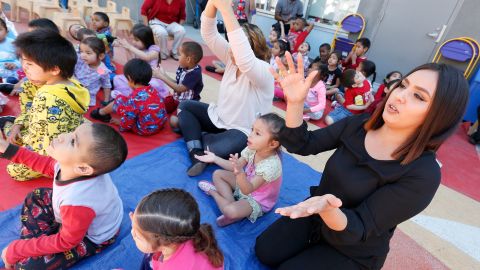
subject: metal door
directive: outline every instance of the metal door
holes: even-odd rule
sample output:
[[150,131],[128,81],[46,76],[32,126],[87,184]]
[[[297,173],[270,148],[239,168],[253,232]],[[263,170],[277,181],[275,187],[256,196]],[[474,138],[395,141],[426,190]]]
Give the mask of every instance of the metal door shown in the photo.
[[463,2],[463,0],[419,0],[415,1],[395,0],[387,0],[377,21],[377,24],[373,31],[371,50],[367,54],[368,58],[376,63],[377,69],[377,76],[376,83],[381,83],[385,75],[391,71],[398,70],[404,74],[417,66],[431,61],[437,45],[442,42],[445,33],[454,16],[456,15],[456,11]]

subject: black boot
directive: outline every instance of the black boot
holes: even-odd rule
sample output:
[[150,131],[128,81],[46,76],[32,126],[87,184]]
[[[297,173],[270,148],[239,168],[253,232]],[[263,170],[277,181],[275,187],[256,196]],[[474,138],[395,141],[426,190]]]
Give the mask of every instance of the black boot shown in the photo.
[[102,121],[107,123],[110,122],[111,118],[111,114],[101,115],[99,111],[100,109],[98,108],[92,111],[91,110],[90,116],[94,119]]
[[11,93],[14,88],[14,84],[6,83],[0,83],[0,92],[1,92],[8,95],[9,94]]
[[193,148],[189,153],[189,154],[192,164],[187,170],[187,174],[190,176],[196,176],[202,173],[208,164],[201,161],[195,158],[195,155],[201,156],[205,154],[203,149],[197,148]]

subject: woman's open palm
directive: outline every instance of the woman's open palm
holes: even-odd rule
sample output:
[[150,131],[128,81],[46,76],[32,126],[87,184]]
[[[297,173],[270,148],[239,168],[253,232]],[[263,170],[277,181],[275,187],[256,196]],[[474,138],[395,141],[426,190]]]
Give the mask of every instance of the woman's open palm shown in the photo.
[[318,71],[311,72],[305,79],[304,74],[303,58],[298,56],[297,63],[297,70],[295,67],[292,56],[288,51],[285,54],[288,66],[288,70],[277,56],[275,60],[280,71],[276,72],[271,67],[270,71],[274,77],[280,84],[286,97],[287,103],[303,103],[308,93],[308,91],[311,86],[312,82]]

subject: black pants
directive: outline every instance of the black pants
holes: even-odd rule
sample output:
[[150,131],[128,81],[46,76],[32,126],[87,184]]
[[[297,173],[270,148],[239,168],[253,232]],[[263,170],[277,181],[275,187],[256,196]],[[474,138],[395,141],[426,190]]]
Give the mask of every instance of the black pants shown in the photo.
[[[61,225],[56,222],[52,205],[52,188],[38,188],[27,195],[21,211],[21,219],[22,225],[20,239],[27,239],[36,238],[44,235],[50,235],[58,233]],[[26,258],[15,264],[15,269],[20,269],[24,270],[31,269],[66,269],[83,259],[98,253],[115,242],[116,236],[111,239],[101,244],[95,244],[86,237],[77,246],[70,250],[61,253],[44,255],[44,256]]]
[[193,141],[197,140],[203,142],[203,148],[206,149],[208,145],[209,150],[218,156],[226,159],[230,154],[239,153],[246,147],[247,137],[244,133],[236,129],[227,130],[218,128],[213,124],[208,115],[208,104],[197,101],[189,100],[181,102],[179,106],[180,111],[178,115],[179,122],[179,126],[184,137],[185,142]]
[[261,262],[271,267],[284,270],[286,269],[319,270],[333,270],[337,269],[346,270],[355,270],[362,269],[361,266],[348,257],[340,253],[327,243],[321,240],[312,240],[319,238],[314,235],[315,228],[314,219],[311,217],[296,219],[291,219],[287,217],[281,217],[269,227],[260,235],[256,239],[255,251],[258,258]]
[[477,127],[476,133],[475,131],[471,136],[471,137],[476,143],[480,143],[480,106],[478,106],[477,109],[477,120],[479,123]]

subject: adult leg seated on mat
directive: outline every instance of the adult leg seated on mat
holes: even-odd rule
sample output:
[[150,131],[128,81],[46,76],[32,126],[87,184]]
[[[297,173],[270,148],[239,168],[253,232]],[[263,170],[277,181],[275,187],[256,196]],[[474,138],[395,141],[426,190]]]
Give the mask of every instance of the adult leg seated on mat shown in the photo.
[[231,129],[220,133],[205,133],[202,137],[203,144],[205,150],[208,146],[209,151],[213,152],[218,156],[224,159],[228,159],[230,155],[236,153],[240,154],[243,149],[247,146],[247,137],[244,133],[239,130],[235,129]]
[[213,124],[208,115],[208,104],[197,101],[187,100],[180,103],[179,106],[178,120],[180,129],[183,135],[189,151],[189,155],[192,162],[192,165],[188,168],[187,173],[190,176],[196,176],[203,172],[207,164],[202,162],[195,158],[195,155],[204,155],[204,146],[202,142],[202,131],[216,133],[224,131],[224,129],[219,129]]

